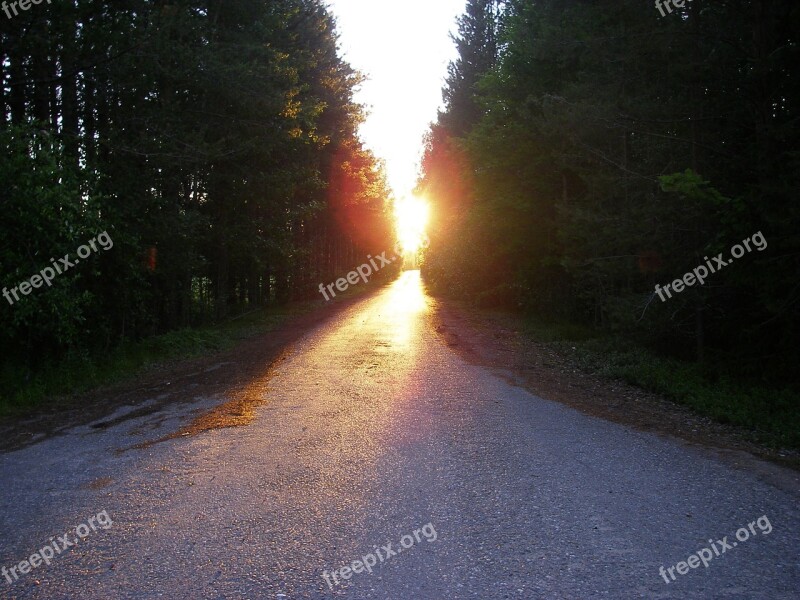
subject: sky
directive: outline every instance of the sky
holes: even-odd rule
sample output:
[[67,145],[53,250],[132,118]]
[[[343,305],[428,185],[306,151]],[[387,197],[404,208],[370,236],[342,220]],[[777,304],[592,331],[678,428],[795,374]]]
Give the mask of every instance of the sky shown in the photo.
[[360,134],[367,146],[386,162],[389,181],[397,197],[407,196],[415,185],[424,135],[442,103],[441,91],[449,62],[455,58],[457,52],[449,34],[456,31],[456,18],[463,13],[467,0],[329,0],[330,7],[337,19],[341,50],[350,64],[368,77],[356,96],[356,100],[366,106],[369,114]]

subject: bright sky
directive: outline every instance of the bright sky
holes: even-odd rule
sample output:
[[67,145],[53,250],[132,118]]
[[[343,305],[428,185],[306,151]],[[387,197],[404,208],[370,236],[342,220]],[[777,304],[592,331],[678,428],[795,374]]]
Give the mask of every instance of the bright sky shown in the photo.
[[362,138],[377,156],[386,160],[389,181],[397,196],[401,197],[410,193],[416,182],[423,137],[442,103],[441,90],[447,70],[447,64],[457,55],[449,34],[456,31],[456,19],[465,9],[466,0],[330,0],[331,9],[337,18],[341,48],[350,64],[369,77],[355,99],[366,106],[370,115],[361,130]]

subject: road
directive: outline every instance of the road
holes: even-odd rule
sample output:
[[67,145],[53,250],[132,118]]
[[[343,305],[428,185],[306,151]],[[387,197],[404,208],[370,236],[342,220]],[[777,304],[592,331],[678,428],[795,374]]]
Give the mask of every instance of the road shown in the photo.
[[[714,451],[591,417],[513,386],[492,370],[463,361],[436,331],[435,302],[425,294],[417,272],[407,272],[395,283],[357,301],[301,338],[281,361],[251,385],[264,404],[253,405],[245,426],[213,429],[161,439],[227,398],[198,396],[194,402],[127,419],[124,408],[107,417],[104,426],[89,422],[0,457],[0,566],[17,569],[0,581],[0,598],[416,599],[659,598],[797,598],[800,590],[798,489],[774,484],[757,469],[736,468]],[[75,529],[86,538],[24,575],[18,563]],[[695,568],[674,566],[705,548],[713,556]]]

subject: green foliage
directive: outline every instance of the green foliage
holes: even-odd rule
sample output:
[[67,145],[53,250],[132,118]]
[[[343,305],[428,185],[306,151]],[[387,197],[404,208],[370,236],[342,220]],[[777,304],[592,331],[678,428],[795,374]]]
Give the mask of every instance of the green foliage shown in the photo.
[[[798,353],[796,341],[800,335],[800,288],[796,282],[800,266],[800,205],[795,200],[800,174],[796,148],[800,145],[800,120],[796,119],[800,85],[793,75],[799,56],[800,6],[777,2],[689,3],[670,19],[660,19],[652,6],[613,1],[605,3],[516,0],[502,3],[496,29],[473,27],[460,31],[459,56],[450,72],[467,75],[448,79],[445,97],[463,99],[449,103],[428,137],[419,187],[435,204],[430,247],[423,273],[434,290],[468,297],[481,306],[513,306],[553,319],[574,321],[648,345],[667,356],[721,371],[727,363],[754,381],[791,382]],[[655,286],[669,283],[759,231],[769,241],[768,251],[751,253],[665,303],[655,295]],[[474,24],[486,2],[469,1],[464,22]],[[711,413],[726,397],[709,391],[701,394]],[[489,60],[473,59],[488,47],[497,51]],[[759,400],[744,412],[757,413]]]
[[755,385],[727,376],[714,376],[698,365],[658,356],[625,340],[604,338],[583,342],[560,343],[556,345],[564,354],[571,354],[582,368],[602,376],[618,379],[669,398],[719,422],[733,424],[753,431],[759,440],[777,448],[800,448],[800,408],[797,389],[792,387],[774,388],[767,384]]
[[24,414],[46,400],[78,393],[100,386],[117,383],[137,376],[149,369],[159,368],[173,360],[204,356],[229,348],[242,339],[272,330],[282,323],[289,313],[280,309],[259,310],[245,317],[214,326],[197,329],[183,329],[137,342],[126,342],[109,353],[85,352],[49,362],[32,376],[28,376],[12,363],[5,363],[0,372],[0,416]]
[[797,401],[799,391],[795,385],[776,386],[774,381],[767,379],[757,382],[739,372],[731,365],[717,364],[713,366],[693,364],[660,355],[627,337],[613,336],[604,331],[577,324],[573,321],[555,320],[529,316],[524,322],[523,331],[528,338],[557,352],[581,370],[607,378],[620,380],[671,399],[719,422],[737,425],[751,431],[757,440],[777,448],[800,448],[800,405]]
[[[83,180],[75,170],[62,168],[64,147],[46,131],[36,124],[29,126],[14,126],[0,132],[0,147],[6,151],[0,162],[0,180],[9,183],[1,192],[0,228],[4,233],[0,250],[0,271],[3,275],[3,287],[10,290],[48,267],[52,267],[51,261],[75,252],[78,247],[103,231],[98,208],[99,204],[90,182]],[[78,345],[82,337],[89,308],[93,299],[85,284],[98,274],[97,261],[89,261],[84,265],[54,279],[51,286],[35,290],[12,305],[4,298],[0,316],[3,344],[9,348],[23,341],[14,333],[24,331],[27,344],[18,350],[24,352],[33,346],[64,349]],[[38,356],[27,356],[28,361],[42,357],[41,351]]]
[[354,258],[392,247],[388,186],[381,165],[356,136],[364,111],[352,99],[361,78],[338,54],[335,22],[322,0],[175,1],[167,5],[142,0],[113,5],[81,0],[52,4],[0,23],[1,81],[0,167],[3,239],[0,251],[3,285],[13,287],[104,230],[110,233],[115,247],[57,278],[52,288],[37,291],[0,313],[2,342],[11,368],[31,377],[46,361],[109,351],[126,342],[217,320],[264,305],[313,295],[318,284],[350,270]]

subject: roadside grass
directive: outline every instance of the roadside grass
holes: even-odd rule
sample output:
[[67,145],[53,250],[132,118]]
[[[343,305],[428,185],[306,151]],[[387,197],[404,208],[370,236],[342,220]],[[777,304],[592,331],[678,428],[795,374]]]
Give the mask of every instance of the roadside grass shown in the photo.
[[310,302],[287,307],[278,307],[259,310],[216,325],[193,329],[189,328],[175,331],[136,342],[126,342],[108,352],[69,357],[61,361],[45,365],[32,374],[23,367],[6,360],[0,373],[0,417],[27,415],[47,403],[48,408],[56,406],[70,395],[125,381],[166,362],[212,354],[229,348],[242,340],[276,328],[290,316],[312,309]]
[[718,422],[744,427],[752,432],[754,439],[773,448],[800,448],[800,390],[789,388],[769,388],[760,383],[735,379],[729,375],[710,372],[699,365],[661,356],[628,340],[609,336],[587,328],[568,323],[551,323],[528,319],[525,323],[525,333],[537,342],[548,344],[583,370],[608,378],[619,379],[641,388],[664,396]]
[[[215,325],[178,330],[136,342],[126,342],[108,352],[83,354],[40,366],[34,373],[10,359],[5,359],[0,367],[0,418],[25,416],[46,405],[50,409],[68,404],[70,396],[101,387],[122,383],[163,364],[221,352],[243,340],[275,329],[290,317],[311,312],[329,304],[315,298],[296,302],[284,306],[261,309]],[[369,281],[375,285],[352,286],[344,293],[339,293],[333,302],[348,300],[367,294],[396,280],[399,270],[387,270]]]

